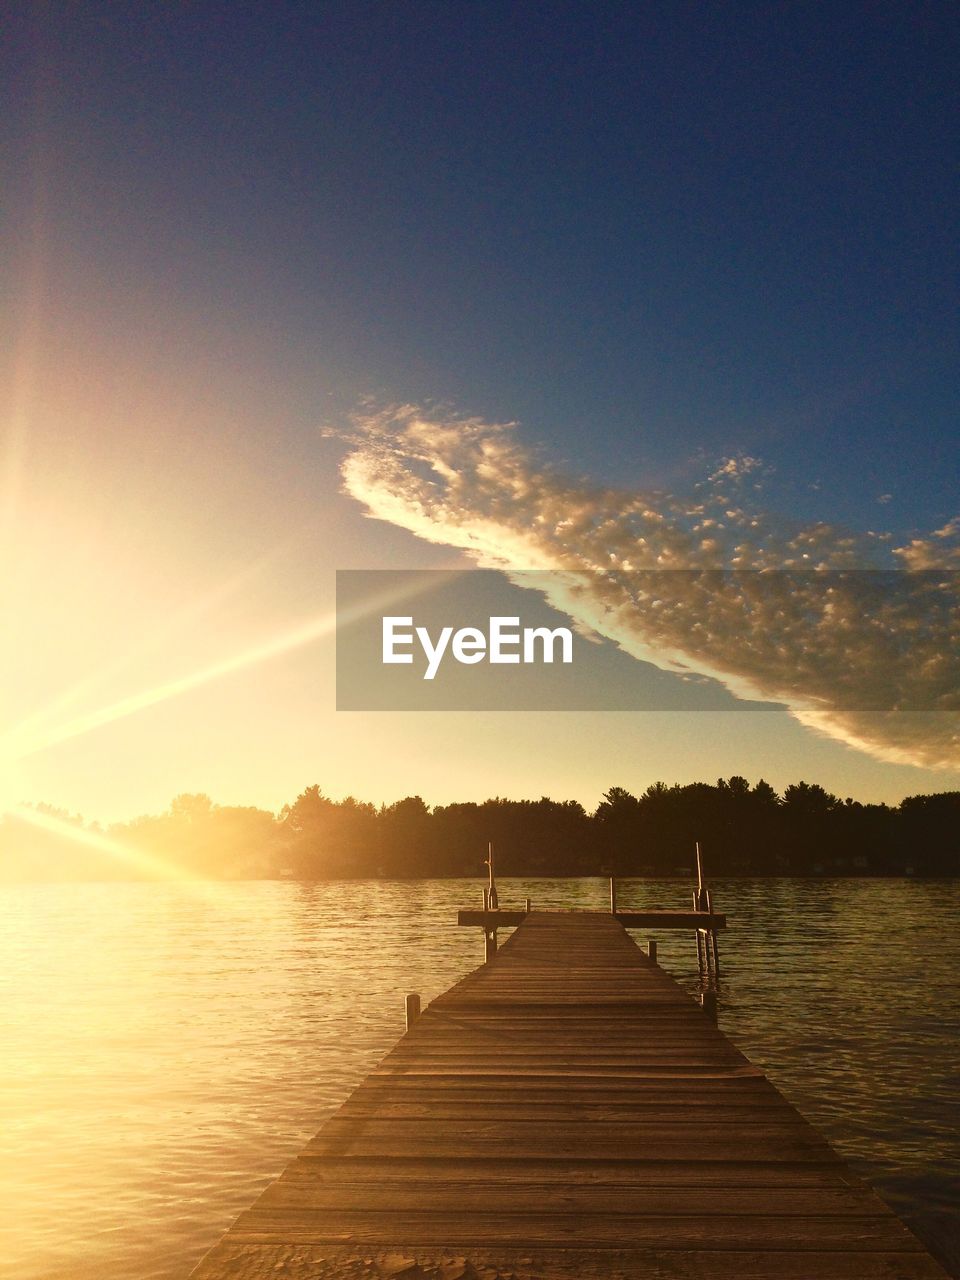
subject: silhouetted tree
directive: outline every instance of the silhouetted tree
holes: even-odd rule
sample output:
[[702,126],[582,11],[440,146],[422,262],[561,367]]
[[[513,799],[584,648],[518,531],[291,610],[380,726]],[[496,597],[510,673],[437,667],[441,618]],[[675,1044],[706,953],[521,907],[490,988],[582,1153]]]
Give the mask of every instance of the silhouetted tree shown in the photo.
[[606,791],[592,816],[576,801],[493,798],[430,808],[419,795],[377,807],[351,797],[335,802],[313,783],[276,815],[253,807],[219,806],[204,794],[178,794],[166,812],[102,829],[75,816],[39,804],[34,824],[14,815],[0,816],[0,878],[9,879],[129,878],[171,871],[214,877],[296,876],[306,879],[377,877],[482,876],[488,841],[494,844],[498,875],[693,874],[695,840],[701,843],[708,875],[960,875],[960,792],[908,797],[897,808],[839,798],[818,785],[802,781],[787,787],[781,799],[763,778],[752,786],[739,774],[714,783],[650,784],[638,796],[618,785]]

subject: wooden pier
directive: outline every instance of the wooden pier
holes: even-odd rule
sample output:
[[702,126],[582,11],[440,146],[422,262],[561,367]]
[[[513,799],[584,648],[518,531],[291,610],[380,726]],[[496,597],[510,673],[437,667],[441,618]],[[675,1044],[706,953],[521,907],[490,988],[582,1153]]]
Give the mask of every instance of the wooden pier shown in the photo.
[[417,1003],[408,1004],[411,1029],[299,1155],[196,1268],[196,1280],[432,1278],[438,1280],[943,1280],[946,1274],[905,1227],[671,978],[635,945],[614,914],[533,911],[488,961],[416,1015]]

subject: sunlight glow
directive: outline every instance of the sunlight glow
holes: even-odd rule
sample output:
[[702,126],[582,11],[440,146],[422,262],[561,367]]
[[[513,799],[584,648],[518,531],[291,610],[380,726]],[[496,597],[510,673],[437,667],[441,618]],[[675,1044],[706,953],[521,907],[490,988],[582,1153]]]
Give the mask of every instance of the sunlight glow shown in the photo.
[[262,555],[225,579],[221,584],[172,614],[162,626],[153,628],[142,642],[129,648],[114,661],[93,672],[64,690],[51,702],[33,712],[10,733],[10,739],[42,739],[41,727],[57,715],[64,713],[108,680],[116,678],[134,662],[159,652],[174,638],[198,623],[220,605],[234,597],[266,569],[275,563],[290,547],[291,539]]
[[327,613],[288,632],[195,671],[156,686],[125,697],[96,710],[77,717],[49,730],[29,733],[14,729],[4,745],[4,753],[18,759],[79,736],[238,671],[279,656],[332,633],[335,626],[335,614]]
[[[334,633],[337,623],[337,613],[328,611],[301,625],[252,647],[167,682],[128,696],[48,730],[37,729],[31,730],[21,725],[10,732],[0,743],[0,761],[15,761],[101,727],[219,679],[290,652]],[[387,591],[340,615],[343,621],[351,621],[374,613],[431,589],[437,583],[432,575],[426,574],[417,584]]]
[[[13,805],[6,809],[6,813],[18,820],[52,834],[107,854],[123,865],[139,873],[166,880],[182,880],[184,876],[181,868],[153,854],[112,839],[104,834],[79,826],[50,814],[22,805]],[[199,893],[203,882],[197,882]]]

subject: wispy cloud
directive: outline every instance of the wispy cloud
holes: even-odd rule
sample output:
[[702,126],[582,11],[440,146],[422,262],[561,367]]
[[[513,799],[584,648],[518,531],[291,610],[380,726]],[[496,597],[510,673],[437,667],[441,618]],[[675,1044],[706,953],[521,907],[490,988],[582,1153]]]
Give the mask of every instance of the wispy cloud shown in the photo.
[[[346,491],[364,505],[370,516],[391,522],[431,542],[462,549],[480,566],[512,571],[535,569],[569,573],[566,588],[551,599],[583,628],[605,635],[633,655],[668,669],[714,676],[741,696],[781,701],[799,721],[885,760],[946,767],[960,765],[960,652],[960,608],[950,570],[960,569],[960,519],[898,547],[886,532],[853,533],[825,522],[801,527],[756,508],[756,492],[764,466],[748,455],[721,459],[689,498],[658,491],[628,492],[561,475],[520,442],[513,425],[439,416],[408,404],[357,417],[342,470]],[[828,575],[815,571],[895,568],[944,572],[898,575],[896,591],[877,589],[893,575]],[[784,575],[720,571],[791,570]]]

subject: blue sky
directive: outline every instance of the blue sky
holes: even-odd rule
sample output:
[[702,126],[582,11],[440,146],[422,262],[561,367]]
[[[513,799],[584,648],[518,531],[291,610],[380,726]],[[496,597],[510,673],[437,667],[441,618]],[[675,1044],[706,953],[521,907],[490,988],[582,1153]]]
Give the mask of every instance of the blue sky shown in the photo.
[[[890,532],[897,545],[946,525],[958,512],[957,353],[957,9],[948,5],[351,4],[53,7],[12,18],[3,130],[12,173],[4,231],[14,416],[6,472],[20,505],[9,522],[29,563],[61,573],[80,539],[94,546],[85,569],[90,652],[139,642],[135,619],[116,605],[141,590],[140,625],[177,606],[175,579],[191,599],[277,546],[282,565],[246,595],[246,613],[192,630],[164,650],[169,669],[142,674],[162,683],[210,658],[194,650],[235,630],[236,646],[329,604],[335,568],[427,566],[461,561],[403,530],[362,520],[362,504],[340,492],[341,447],[318,429],[342,426],[364,397],[518,424],[523,445],[560,470],[596,483],[686,495],[728,457],[763,459],[763,504],[782,520]],[[297,740],[253,800],[284,800],[280,775],[309,753],[309,781],[331,771],[335,790],[364,793],[362,733],[331,716],[327,685],[308,680],[330,655],[300,652],[257,711],[268,735]],[[128,805],[155,803],[161,787],[256,791],[257,750],[216,770],[203,762],[236,735],[237,684],[227,681],[195,758],[175,745],[198,710],[183,700],[165,730],[138,711],[136,732],[167,751],[154,788],[127,778]],[[820,770],[890,797],[957,779],[849,758],[824,765],[820,738],[784,724],[781,752],[799,774]],[[27,795],[109,811],[108,794],[60,747],[26,770]],[[688,760],[694,777],[748,771],[745,730],[705,752],[678,720],[666,761]],[[88,678],[53,645],[43,668],[27,663],[11,711],[27,715],[30,697]],[[296,719],[296,707],[357,745],[332,762]],[[520,793],[571,779],[576,761],[556,748],[537,777],[522,769]],[[131,718],[95,731],[97,760],[127,758]],[[20,637],[34,658],[58,617],[45,599]],[[646,755],[610,781],[644,786],[656,762]],[[133,690],[96,671],[107,705]],[[133,528],[141,569],[115,560]],[[482,785],[510,786],[484,756]],[[610,734],[612,769],[627,730]],[[477,776],[465,744],[462,780]]]
[[896,491],[901,519],[953,514],[956,305],[956,14],[947,6],[356,5],[199,7],[191,11],[115,6],[53,22],[34,34],[20,74],[25,101],[39,72],[39,130],[50,141],[50,217],[83,266],[115,276],[162,277],[166,288],[249,322],[281,344],[292,334],[321,348],[342,377],[341,394],[367,389],[401,399],[448,398],[492,419],[517,418],[576,463],[619,475],[622,458],[638,475],[696,453],[760,452],[792,474],[834,472],[831,499],[861,488],[865,464],[878,492]]

